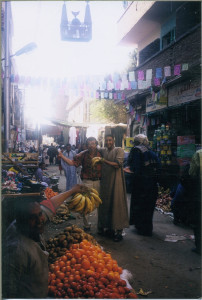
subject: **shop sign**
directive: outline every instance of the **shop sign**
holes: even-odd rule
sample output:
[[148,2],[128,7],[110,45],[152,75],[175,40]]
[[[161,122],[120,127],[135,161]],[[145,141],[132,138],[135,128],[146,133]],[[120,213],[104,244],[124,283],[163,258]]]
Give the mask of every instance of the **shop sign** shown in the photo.
[[189,80],[185,81],[182,83],[176,84],[176,85],[169,88],[168,102],[168,106],[171,106],[180,104],[195,100],[199,99],[201,96],[201,86],[200,81],[199,79],[195,79],[193,80]]
[[152,92],[152,94],[146,97],[146,112],[151,112],[164,108],[168,107],[167,106],[168,101],[167,90],[166,88],[161,87],[160,91],[158,93]]

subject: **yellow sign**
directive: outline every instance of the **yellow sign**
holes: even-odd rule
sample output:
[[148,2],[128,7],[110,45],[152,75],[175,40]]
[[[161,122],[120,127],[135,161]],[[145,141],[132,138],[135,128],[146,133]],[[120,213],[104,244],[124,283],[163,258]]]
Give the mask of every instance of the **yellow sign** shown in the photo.
[[134,137],[126,137],[126,147],[131,147],[129,148],[134,147]]

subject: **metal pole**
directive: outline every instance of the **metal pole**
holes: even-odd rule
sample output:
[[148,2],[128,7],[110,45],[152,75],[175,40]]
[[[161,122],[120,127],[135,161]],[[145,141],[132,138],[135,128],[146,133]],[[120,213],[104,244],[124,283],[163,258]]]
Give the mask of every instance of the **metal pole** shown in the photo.
[[10,55],[9,46],[9,29],[10,11],[9,2],[5,1],[5,37],[4,35],[5,43],[5,68],[4,87],[4,152],[9,152],[10,130],[10,75],[10,60],[9,53]]

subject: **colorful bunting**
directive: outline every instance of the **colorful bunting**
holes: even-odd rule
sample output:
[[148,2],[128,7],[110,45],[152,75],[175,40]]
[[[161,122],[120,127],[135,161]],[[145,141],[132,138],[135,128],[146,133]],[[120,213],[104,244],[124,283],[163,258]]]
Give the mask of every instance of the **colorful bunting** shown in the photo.
[[147,69],[146,72],[146,80],[151,80],[152,78],[152,69]]
[[183,65],[182,63],[182,71],[187,71],[188,69],[188,63],[184,63]]
[[158,78],[154,78],[154,85],[156,86],[160,86],[160,79]]
[[174,75],[180,75],[181,69],[181,65],[179,64],[177,65],[175,65],[174,68]]
[[164,66],[164,76],[167,77],[171,76],[171,67],[170,66],[166,66],[165,68]]
[[138,80],[144,80],[144,71],[143,70],[139,70],[138,73]]
[[162,68],[156,68],[156,78],[162,78]]
[[129,81],[135,81],[135,72],[133,71],[134,72],[129,72]]

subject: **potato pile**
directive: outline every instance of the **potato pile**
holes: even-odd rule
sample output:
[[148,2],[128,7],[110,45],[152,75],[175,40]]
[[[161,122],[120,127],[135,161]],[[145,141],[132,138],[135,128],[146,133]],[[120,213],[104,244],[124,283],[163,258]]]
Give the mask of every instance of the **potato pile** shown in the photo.
[[56,214],[51,220],[54,224],[60,224],[69,219],[70,213],[68,206],[65,202],[64,204],[60,205],[61,206],[57,209]]
[[165,212],[171,212],[171,202],[172,198],[170,196],[170,190],[169,188],[165,190],[164,189],[163,187],[159,187],[158,196],[157,202],[156,203],[156,207],[160,208]]
[[49,263],[53,263],[58,257],[63,256],[68,249],[69,249],[72,244],[76,244],[79,243],[85,239],[95,245],[98,245],[97,241],[91,235],[86,233],[80,228],[75,225],[74,225],[64,228],[63,232],[62,232],[58,234],[53,238],[49,238],[46,242],[46,246],[47,250],[49,253]]

